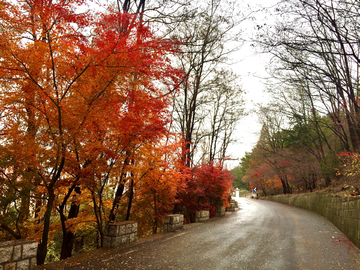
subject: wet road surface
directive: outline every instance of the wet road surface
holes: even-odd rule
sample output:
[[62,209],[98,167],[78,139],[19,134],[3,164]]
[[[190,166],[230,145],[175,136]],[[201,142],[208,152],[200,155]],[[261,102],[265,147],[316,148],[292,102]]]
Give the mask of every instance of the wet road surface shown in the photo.
[[241,198],[239,200],[240,210],[220,218],[214,218],[204,224],[193,224],[178,232],[170,233],[152,241],[130,245],[126,248],[111,251],[105,256],[64,269],[248,269],[252,270],[265,269],[283,270],[307,269],[311,270],[320,269],[360,269],[360,250],[356,247],[333,225],[321,216],[308,211],[272,202]]

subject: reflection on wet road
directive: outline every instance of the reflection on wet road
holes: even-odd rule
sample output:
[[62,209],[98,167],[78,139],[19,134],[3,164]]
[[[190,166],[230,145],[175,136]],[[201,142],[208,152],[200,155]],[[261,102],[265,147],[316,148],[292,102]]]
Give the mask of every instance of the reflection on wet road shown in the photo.
[[241,198],[239,202],[240,210],[221,218],[215,218],[202,225],[192,225],[182,231],[168,234],[157,240],[140,244],[136,244],[109,257],[82,265],[78,265],[75,269],[255,269],[273,269],[277,270],[286,269],[325,269],[360,269],[360,250],[353,245],[337,228],[325,219],[318,215],[308,211],[272,202]]

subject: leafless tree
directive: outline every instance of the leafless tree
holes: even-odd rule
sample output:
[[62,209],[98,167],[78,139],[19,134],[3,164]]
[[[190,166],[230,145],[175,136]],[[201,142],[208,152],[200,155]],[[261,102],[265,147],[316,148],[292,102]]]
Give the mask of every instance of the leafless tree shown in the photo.
[[279,76],[289,84],[296,85],[301,81],[307,88],[308,93],[313,100],[320,102],[315,104],[318,112],[326,113],[333,121],[334,125],[333,130],[335,135],[340,138],[345,151],[360,151],[359,104],[358,100],[359,78],[359,41],[358,30],[360,26],[359,14],[359,6],[357,1],[351,0],[291,0],[281,2],[276,11],[280,19],[274,26],[263,28],[267,30],[260,35],[258,40],[265,50],[272,53],[274,57],[275,74]]
[[[220,81],[221,67],[224,63],[232,50],[226,47],[226,43],[233,40],[233,29],[237,25],[238,21],[224,13],[224,7],[223,2],[216,0],[207,1],[207,2],[203,1],[198,7],[188,14],[190,18],[182,23],[182,27],[177,29],[171,28],[172,37],[176,38],[182,42],[181,49],[177,62],[184,72],[185,76],[180,88],[180,95],[174,99],[174,118],[176,122],[175,128],[183,134],[185,143],[184,155],[183,158],[187,166],[192,167],[195,155],[201,141],[207,139],[212,146],[208,149],[212,151],[210,159],[215,157],[215,152],[219,152],[220,136],[220,131],[224,131],[227,124],[228,126],[232,113],[232,118],[231,122],[235,123],[240,115],[227,109],[215,112],[213,110],[213,106],[224,107],[224,104],[220,99],[229,94],[230,89],[235,93],[240,94],[238,88],[229,88],[233,80],[227,80]],[[222,141],[223,143],[222,152],[225,152],[231,136],[231,132],[228,132]],[[226,4],[229,9],[236,2],[231,2]],[[224,113],[223,120],[219,121],[220,113]],[[234,101],[240,99],[235,95],[231,95]],[[227,82],[229,86],[224,86]],[[226,103],[230,106],[230,101]],[[217,105],[216,102],[223,103]],[[224,91],[222,94],[218,91]],[[213,137],[210,136],[213,131]]]

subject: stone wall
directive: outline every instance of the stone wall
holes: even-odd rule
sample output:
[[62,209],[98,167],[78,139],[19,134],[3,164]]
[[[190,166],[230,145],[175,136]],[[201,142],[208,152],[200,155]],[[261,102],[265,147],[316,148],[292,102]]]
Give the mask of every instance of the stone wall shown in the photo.
[[228,207],[227,206],[226,211],[230,212],[234,212],[238,207],[239,209],[238,202],[236,200],[232,199],[231,198],[230,207]]
[[177,230],[178,229],[183,229],[184,214],[172,214],[172,215],[168,215],[164,217],[164,229],[163,227],[164,232],[173,232]]
[[0,243],[0,270],[25,270],[34,269],[36,266],[36,259],[38,244],[39,243],[31,241],[23,240],[17,240],[13,241],[4,242]]
[[133,221],[126,221],[122,222],[117,222],[108,224],[104,232],[103,246],[106,247],[118,247],[125,244],[135,242],[137,238],[137,222]]
[[209,211],[207,210],[204,210],[196,212],[195,221],[195,223],[203,222],[207,222],[205,221],[209,220]]
[[262,197],[262,199],[279,202],[280,203],[287,204],[315,212],[321,215],[330,221],[352,241],[356,246],[360,248],[360,197],[348,197],[316,192],[317,193],[311,193],[291,195],[281,195]]
[[223,206],[221,207],[217,207],[215,211],[215,215],[216,217],[220,217],[225,215],[225,210],[227,209]]

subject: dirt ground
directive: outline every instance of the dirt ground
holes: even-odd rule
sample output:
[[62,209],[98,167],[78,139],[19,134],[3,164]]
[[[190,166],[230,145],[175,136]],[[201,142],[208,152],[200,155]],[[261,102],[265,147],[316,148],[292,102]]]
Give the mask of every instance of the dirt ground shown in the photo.
[[338,195],[347,196],[360,196],[360,176],[353,176],[349,177],[343,176],[332,181],[329,187],[317,191],[331,193]]

